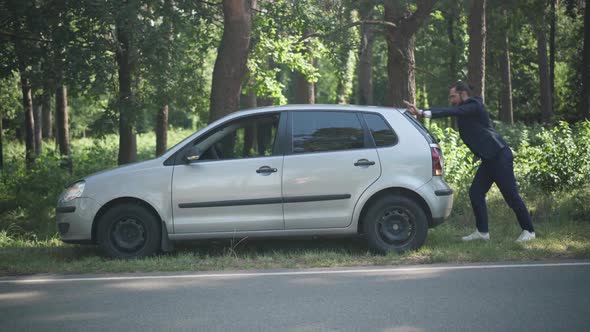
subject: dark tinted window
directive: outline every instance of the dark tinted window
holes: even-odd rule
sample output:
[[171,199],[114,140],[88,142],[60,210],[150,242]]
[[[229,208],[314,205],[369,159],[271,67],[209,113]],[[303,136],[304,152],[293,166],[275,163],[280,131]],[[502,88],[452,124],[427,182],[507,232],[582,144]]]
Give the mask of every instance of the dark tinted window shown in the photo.
[[333,151],[364,148],[365,147],[363,127],[355,113],[341,112],[293,112],[293,153],[302,153],[328,151]]
[[418,129],[427,140],[430,143],[436,143],[440,141],[430,133],[426,127],[420,122],[416,119],[408,112],[403,112],[404,116]]
[[370,130],[374,140],[377,147],[392,146],[397,142],[397,137],[394,132],[385,121],[382,117],[376,114],[365,114],[364,117],[367,124]]

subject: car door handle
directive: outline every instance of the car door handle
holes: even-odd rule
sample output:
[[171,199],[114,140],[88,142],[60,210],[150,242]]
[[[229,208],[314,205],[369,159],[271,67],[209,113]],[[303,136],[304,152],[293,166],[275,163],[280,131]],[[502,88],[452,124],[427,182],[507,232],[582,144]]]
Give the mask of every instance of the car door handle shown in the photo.
[[375,165],[375,163],[374,161],[370,161],[366,159],[361,159],[354,163],[354,166],[370,166]]
[[263,166],[256,170],[256,173],[260,174],[261,173],[273,173],[278,171],[277,168],[272,168],[268,166]]

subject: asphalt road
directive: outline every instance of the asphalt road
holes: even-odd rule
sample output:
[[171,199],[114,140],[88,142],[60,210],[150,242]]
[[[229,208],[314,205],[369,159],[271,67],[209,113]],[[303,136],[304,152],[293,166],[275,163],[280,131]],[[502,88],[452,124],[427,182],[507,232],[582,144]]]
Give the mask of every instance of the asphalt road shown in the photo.
[[0,331],[320,331],[584,331],[590,331],[590,261],[543,264],[445,265],[257,272],[204,274],[146,274],[64,276],[41,276],[17,278],[0,278]]

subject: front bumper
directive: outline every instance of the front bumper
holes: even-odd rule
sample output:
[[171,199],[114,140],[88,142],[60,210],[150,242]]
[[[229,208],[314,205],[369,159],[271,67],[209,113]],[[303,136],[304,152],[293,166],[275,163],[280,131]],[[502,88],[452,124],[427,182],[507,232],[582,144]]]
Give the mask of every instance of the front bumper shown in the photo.
[[91,198],[77,198],[71,201],[59,204],[56,208],[57,227],[62,241],[69,243],[82,243],[92,241],[92,225],[94,218],[101,206]]

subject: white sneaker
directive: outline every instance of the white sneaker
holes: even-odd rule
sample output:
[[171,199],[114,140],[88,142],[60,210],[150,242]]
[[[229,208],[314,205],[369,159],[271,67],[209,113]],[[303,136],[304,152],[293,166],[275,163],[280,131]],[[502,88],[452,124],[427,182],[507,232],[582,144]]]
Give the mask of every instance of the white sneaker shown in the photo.
[[482,240],[486,240],[486,241],[490,239],[489,233],[483,233],[476,230],[475,232],[467,236],[462,237],[462,240],[465,241]]
[[516,240],[516,242],[525,242],[530,241],[536,238],[535,234],[534,232],[530,232],[526,230],[523,230],[519,237]]

